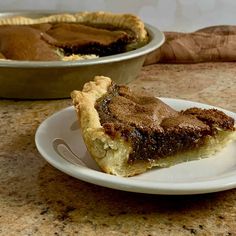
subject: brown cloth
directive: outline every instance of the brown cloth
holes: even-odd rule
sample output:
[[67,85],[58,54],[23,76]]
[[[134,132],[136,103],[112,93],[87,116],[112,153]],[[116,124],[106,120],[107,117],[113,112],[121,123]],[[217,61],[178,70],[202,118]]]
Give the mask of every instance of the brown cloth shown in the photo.
[[229,62],[236,61],[236,26],[230,26],[217,26],[205,28],[192,33],[165,32],[166,41],[161,47],[148,55],[145,61],[144,65],[148,65],[158,63],[187,63],[210,62]]

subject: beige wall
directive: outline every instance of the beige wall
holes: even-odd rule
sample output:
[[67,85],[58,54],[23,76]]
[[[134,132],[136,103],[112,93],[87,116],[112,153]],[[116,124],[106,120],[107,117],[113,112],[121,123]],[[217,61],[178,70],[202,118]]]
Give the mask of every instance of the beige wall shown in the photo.
[[116,12],[130,12],[138,15],[145,21],[158,27],[162,30],[171,30],[192,31],[199,28],[211,25],[224,24],[236,24],[236,0],[141,0],[82,0],[15,0],[0,0],[0,11],[33,10],[57,10],[61,11],[104,10]]

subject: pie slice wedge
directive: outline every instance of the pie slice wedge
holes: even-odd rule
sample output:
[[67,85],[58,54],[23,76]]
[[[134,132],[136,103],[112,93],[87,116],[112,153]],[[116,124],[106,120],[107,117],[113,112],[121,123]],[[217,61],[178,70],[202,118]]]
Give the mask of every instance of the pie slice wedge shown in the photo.
[[234,119],[228,116],[223,112],[216,109],[203,109],[194,107],[180,112],[175,110],[157,98],[146,94],[135,94],[126,86],[115,84],[110,78],[101,76],[96,76],[93,81],[86,83],[82,91],[72,91],[71,96],[78,116],[83,138],[88,150],[93,158],[104,172],[115,175],[122,176],[131,176],[139,174],[153,167],[167,167],[182,162],[203,158],[220,150],[229,142],[236,138]]

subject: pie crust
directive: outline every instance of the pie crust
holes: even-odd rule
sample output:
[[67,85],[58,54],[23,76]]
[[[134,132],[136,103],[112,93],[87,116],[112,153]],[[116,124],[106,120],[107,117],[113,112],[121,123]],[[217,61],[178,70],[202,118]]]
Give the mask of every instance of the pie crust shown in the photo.
[[[114,30],[118,32],[119,30],[125,32],[128,36],[129,40],[127,43],[125,51],[133,50],[142,46],[148,42],[148,34],[146,30],[143,22],[137,16],[130,14],[117,14],[106,12],[79,12],[81,13],[67,14],[56,14],[39,18],[32,18],[21,16],[16,16],[5,18],[0,19],[0,26],[7,25],[25,26],[30,25],[50,23],[79,23],[77,24],[93,27],[99,29]],[[62,53],[60,56],[64,60],[70,60],[87,59],[94,58],[94,56],[86,55],[88,53],[85,53],[85,56],[77,56],[73,54],[65,59],[64,59]],[[93,53],[88,54],[94,54]]]
[[196,159],[202,158],[214,153],[222,148],[230,141],[236,138],[236,133],[234,128],[232,131],[219,130],[218,134],[213,137],[209,137],[204,145],[198,148],[175,154],[164,158],[148,160],[137,160],[131,163],[128,161],[132,151],[132,145],[128,140],[119,135],[113,137],[105,132],[104,128],[101,124],[99,114],[95,107],[96,101],[104,96],[108,92],[108,88],[112,85],[112,81],[110,78],[102,76],[96,76],[93,81],[86,83],[82,91],[73,91],[71,95],[75,108],[77,112],[83,138],[88,150],[93,158],[104,172],[115,175],[122,176],[131,176],[139,174],[153,167],[168,167],[175,164]]

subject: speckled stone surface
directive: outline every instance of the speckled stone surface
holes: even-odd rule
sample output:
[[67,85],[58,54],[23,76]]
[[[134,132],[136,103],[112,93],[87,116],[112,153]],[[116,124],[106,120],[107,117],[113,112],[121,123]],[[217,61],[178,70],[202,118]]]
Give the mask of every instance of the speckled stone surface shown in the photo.
[[[34,135],[38,126],[46,117],[63,108],[71,105],[71,100],[34,101],[24,101],[0,100],[0,231],[0,235],[100,235],[133,235],[137,236],[176,235],[236,235],[236,189],[217,193],[191,196],[170,196],[148,195],[118,191],[89,184],[71,177],[50,166],[40,155],[36,149],[34,141]],[[138,79],[129,85],[136,91],[148,91],[155,95],[165,97],[182,98],[220,106],[236,112],[236,63],[206,63],[195,65],[153,65],[144,67]]]

